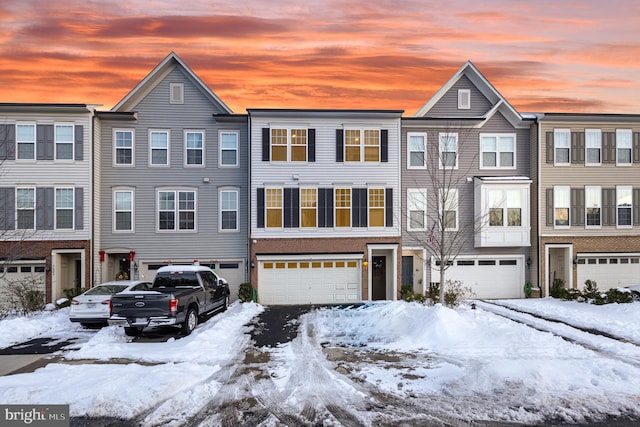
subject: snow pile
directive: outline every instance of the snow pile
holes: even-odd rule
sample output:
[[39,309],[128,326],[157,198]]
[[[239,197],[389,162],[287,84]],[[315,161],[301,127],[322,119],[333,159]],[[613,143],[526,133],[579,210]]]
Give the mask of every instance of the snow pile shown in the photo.
[[69,317],[69,307],[54,311],[45,311],[29,314],[25,316],[12,316],[0,321],[0,348],[5,348],[18,343],[21,343],[40,336],[51,336],[68,335],[71,333],[79,331],[83,328],[79,324],[70,322]]

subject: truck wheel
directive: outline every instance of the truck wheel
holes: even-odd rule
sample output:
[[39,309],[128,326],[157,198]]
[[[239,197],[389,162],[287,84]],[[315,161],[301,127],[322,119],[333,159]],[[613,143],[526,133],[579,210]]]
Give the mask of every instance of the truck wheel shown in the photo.
[[196,327],[198,322],[198,317],[196,312],[193,308],[189,308],[186,315],[185,320],[181,326],[181,331],[182,335],[186,336],[190,334]]
[[127,336],[133,337],[137,337],[141,335],[143,329],[139,327],[124,327],[124,331]]

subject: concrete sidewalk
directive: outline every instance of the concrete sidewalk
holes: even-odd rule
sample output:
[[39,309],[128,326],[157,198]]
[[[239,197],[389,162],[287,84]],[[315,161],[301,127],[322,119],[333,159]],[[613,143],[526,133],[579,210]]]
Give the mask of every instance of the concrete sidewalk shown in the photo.
[[31,372],[37,369],[55,361],[57,357],[47,354],[17,354],[15,355],[0,355],[0,376],[22,373]]

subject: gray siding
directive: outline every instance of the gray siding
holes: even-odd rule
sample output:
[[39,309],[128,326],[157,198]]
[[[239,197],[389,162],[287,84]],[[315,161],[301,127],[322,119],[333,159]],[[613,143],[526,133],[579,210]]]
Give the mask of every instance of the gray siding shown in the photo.
[[[136,258],[144,262],[162,262],[168,260],[222,260],[237,259],[246,261],[248,239],[245,225],[247,221],[248,150],[247,119],[233,123],[218,124],[212,115],[225,112],[219,105],[212,104],[203,92],[200,86],[195,84],[180,67],[176,67],[157,84],[133,109],[138,115],[138,122],[122,121],[103,121],[100,137],[102,141],[99,152],[102,160],[100,191],[100,211],[101,249],[119,248],[136,249]],[[197,192],[196,231],[157,231],[156,190],[161,187],[193,190]],[[113,232],[113,187],[132,187],[135,192],[135,233]],[[221,187],[236,188],[239,192],[238,232],[219,232],[219,202],[218,193]],[[113,128],[130,128],[135,130],[134,154],[135,166],[113,166]],[[149,166],[149,129],[170,130],[170,166]],[[184,130],[200,130],[205,132],[204,167],[184,167]],[[218,133],[220,129],[237,130],[239,134],[239,167],[219,167],[219,148]],[[184,83],[184,104],[169,104],[169,87],[170,83]]]
[[[452,116],[475,117],[484,115],[487,111],[491,109],[493,105],[477,88],[464,74],[440,99],[432,108],[427,115],[435,117],[442,116]],[[458,109],[458,89],[470,89],[471,99],[470,109]]]

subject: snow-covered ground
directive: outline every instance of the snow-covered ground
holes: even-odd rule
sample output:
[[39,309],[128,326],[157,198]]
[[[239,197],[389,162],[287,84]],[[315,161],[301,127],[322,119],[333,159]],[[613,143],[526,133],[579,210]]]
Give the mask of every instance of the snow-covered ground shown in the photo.
[[[117,326],[90,332],[89,339],[64,352],[65,363],[52,363],[31,373],[0,377],[0,402],[4,404],[69,404],[72,417],[111,417],[135,420],[144,426],[219,425],[225,413],[214,408],[236,406],[250,412],[257,402],[270,412],[253,425],[280,425],[283,420],[310,420],[332,426],[351,419],[365,425],[392,423],[402,419],[412,424],[446,422],[451,425],[477,420],[533,424],[548,421],[572,423],[623,416],[640,418],[640,303],[597,306],[548,298],[500,301],[504,305],[566,321],[585,328],[595,328],[630,340],[626,343],[577,331],[568,332],[566,325],[525,317],[515,322],[501,316],[499,307],[481,304],[474,311],[467,304],[453,310],[437,305],[432,307],[402,302],[382,302],[351,309],[318,309],[300,317],[298,338],[276,348],[250,349],[249,322],[265,308],[259,305],[234,303],[227,312],[218,314],[199,326],[189,337],[154,343],[131,342]],[[87,332],[69,321],[66,309],[0,321],[0,348],[40,336],[70,338]]]

